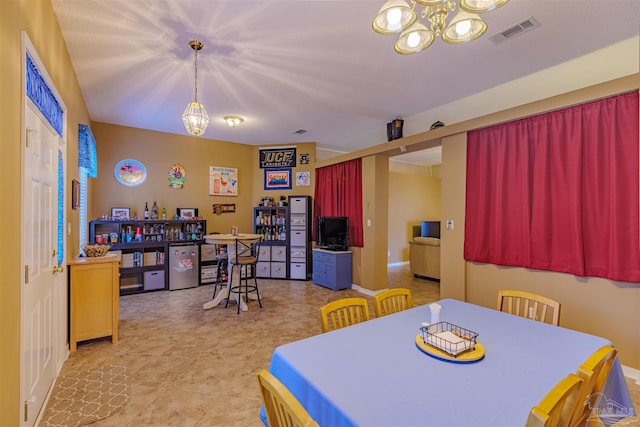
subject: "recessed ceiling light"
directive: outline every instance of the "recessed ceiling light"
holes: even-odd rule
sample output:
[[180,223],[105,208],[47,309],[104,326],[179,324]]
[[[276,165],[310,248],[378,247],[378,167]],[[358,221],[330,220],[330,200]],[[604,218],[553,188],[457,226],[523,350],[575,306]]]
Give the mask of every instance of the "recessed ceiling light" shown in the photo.
[[239,126],[244,120],[242,117],[236,116],[227,116],[223,118],[226,121],[227,125],[233,128],[235,128]]

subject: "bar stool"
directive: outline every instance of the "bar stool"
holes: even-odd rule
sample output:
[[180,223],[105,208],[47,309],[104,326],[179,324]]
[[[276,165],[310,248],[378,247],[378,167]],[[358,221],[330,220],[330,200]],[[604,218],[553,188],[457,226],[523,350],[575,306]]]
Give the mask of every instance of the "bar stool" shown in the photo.
[[[258,289],[256,269],[258,259],[259,247],[263,237],[248,239],[235,239],[235,257],[229,257],[229,272],[230,276],[229,281],[231,285],[230,292],[238,294],[238,308],[237,313],[240,314],[240,300],[244,291],[247,304],[249,300],[248,296],[249,292],[255,292],[260,308],[262,307]],[[239,275],[237,286],[233,284],[233,275],[234,267],[238,267]],[[253,279],[254,283],[250,286],[249,279]],[[226,308],[231,297],[229,297],[225,305]]]

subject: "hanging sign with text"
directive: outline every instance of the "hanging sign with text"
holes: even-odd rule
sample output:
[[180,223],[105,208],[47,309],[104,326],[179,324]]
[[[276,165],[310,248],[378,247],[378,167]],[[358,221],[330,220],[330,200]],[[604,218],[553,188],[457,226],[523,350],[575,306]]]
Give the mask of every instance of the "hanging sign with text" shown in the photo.
[[288,168],[296,166],[296,147],[279,147],[281,148],[263,149],[259,149],[260,157],[260,168],[279,168],[286,167]]

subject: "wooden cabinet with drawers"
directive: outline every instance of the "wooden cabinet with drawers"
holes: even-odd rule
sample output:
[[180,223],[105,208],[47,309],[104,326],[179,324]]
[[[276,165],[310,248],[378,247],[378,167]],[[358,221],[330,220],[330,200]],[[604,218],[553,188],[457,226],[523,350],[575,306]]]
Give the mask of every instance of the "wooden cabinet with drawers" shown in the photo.
[[352,274],[352,253],[349,251],[332,251],[321,249],[313,249],[313,283],[335,290],[351,288]]
[[70,352],[76,352],[77,342],[97,338],[110,336],[113,344],[118,342],[119,296],[119,277],[120,255],[115,253],[109,253],[105,256],[93,258],[75,258],[69,262],[69,302]]

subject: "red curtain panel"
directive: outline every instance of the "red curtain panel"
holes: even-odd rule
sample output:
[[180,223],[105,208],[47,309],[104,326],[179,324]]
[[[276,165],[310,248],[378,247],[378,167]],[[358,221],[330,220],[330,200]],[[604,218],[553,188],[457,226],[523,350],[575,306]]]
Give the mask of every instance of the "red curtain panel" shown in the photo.
[[631,282],[640,282],[639,133],[638,91],[468,133],[466,211],[464,256],[467,260],[501,265],[516,266]]
[[[349,246],[363,247],[362,212],[362,163],[360,158],[328,166],[316,170],[316,178],[314,202],[314,216],[347,216],[349,220]],[[316,230],[313,226],[313,237],[315,241]]]

